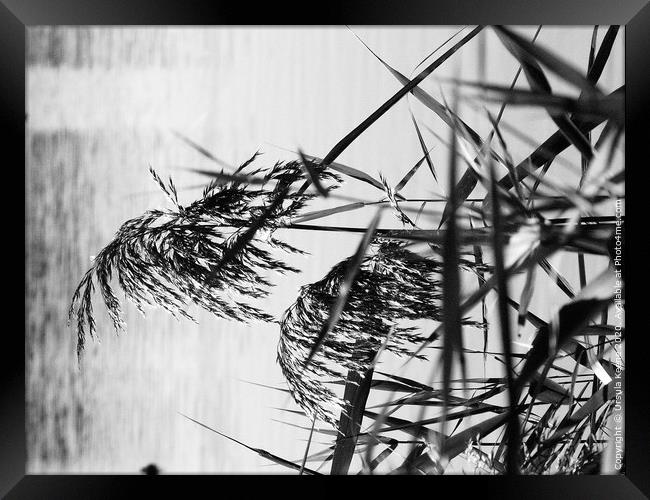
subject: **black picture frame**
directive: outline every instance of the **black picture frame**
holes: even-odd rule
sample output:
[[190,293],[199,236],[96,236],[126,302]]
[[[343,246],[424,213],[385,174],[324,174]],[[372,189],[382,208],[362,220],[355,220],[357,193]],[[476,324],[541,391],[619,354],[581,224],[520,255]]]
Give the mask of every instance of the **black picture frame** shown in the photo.
[[[25,157],[25,52],[26,28],[35,25],[216,25],[301,24],[335,25],[348,24],[384,25],[388,24],[419,25],[482,24],[625,25],[626,137],[626,185],[637,188],[645,165],[633,163],[636,157],[647,161],[648,123],[650,96],[650,7],[647,0],[458,0],[410,0],[397,3],[386,0],[347,1],[335,0],[317,4],[267,2],[261,5],[206,0],[0,0],[0,115],[3,146],[5,193],[17,192]],[[12,287],[5,285],[5,329],[2,341],[0,368],[0,494],[10,498],[110,498],[133,495],[136,490],[155,496],[182,488],[191,491],[206,487],[208,492],[223,492],[230,488],[240,491],[239,496],[252,496],[252,486],[262,487],[267,492],[307,495],[306,483],[290,484],[291,476],[268,475],[253,483],[241,476],[160,476],[154,480],[143,476],[85,476],[25,475],[26,452],[25,433],[25,371],[24,340],[14,322],[22,300]],[[515,477],[449,476],[434,479],[374,477],[370,479],[360,478],[362,488],[384,488],[388,481],[397,481],[405,488],[443,488],[468,496],[474,493],[502,498],[539,498],[606,499],[647,498],[650,493],[649,393],[643,368],[647,365],[645,345],[647,332],[629,327],[643,324],[636,318],[643,296],[627,295],[626,381],[626,476],[537,476]],[[3,225],[9,237],[5,243],[7,270],[15,270],[20,259],[17,235],[25,227],[14,214],[18,203],[6,197]],[[634,229],[638,213],[633,192],[626,202],[627,225],[625,249],[643,249],[643,231]],[[626,252],[626,288],[645,281],[637,271],[644,269],[632,252]],[[298,481],[326,481],[330,480],[304,476]],[[352,479],[338,478],[346,487],[352,487]],[[337,494],[334,485],[327,491]]]

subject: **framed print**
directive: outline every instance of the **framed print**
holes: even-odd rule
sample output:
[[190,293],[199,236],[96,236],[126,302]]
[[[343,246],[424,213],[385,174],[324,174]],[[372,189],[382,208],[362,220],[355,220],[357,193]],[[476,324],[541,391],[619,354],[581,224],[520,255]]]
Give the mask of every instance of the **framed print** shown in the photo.
[[634,231],[647,132],[650,9],[644,1],[507,2],[334,2],[304,16],[304,6],[285,4],[243,8],[221,2],[2,1],[2,112],[9,191],[24,186],[24,225],[14,214],[16,203],[6,203],[6,248],[16,253],[15,235],[24,230],[24,338],[8,327],[3,365],[0,492],[8,498],[88,498],[169,492],[176,488],[238,488],[252,497],[252,486],[292,489],[291,481],[331,481],[318,476],[362,476],[363,488],[430,475],[460,491],[504,497],[645,498],[650,493],[644,336],[638,331],[641,292],[626,293],[635,282],[643,286],[643,263],[628,249],[643,249],[642,230]]

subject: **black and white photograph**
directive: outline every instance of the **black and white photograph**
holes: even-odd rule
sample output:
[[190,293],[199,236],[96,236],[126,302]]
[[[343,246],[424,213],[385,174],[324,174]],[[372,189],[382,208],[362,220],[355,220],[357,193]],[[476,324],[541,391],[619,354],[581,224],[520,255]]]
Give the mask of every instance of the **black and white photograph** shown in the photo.
[[468,25],[350,26],[124,26],[28,25],[25,37],[25,392],[26,474],[537,475],[626,475],[625,222],[625,27],[617,25]]

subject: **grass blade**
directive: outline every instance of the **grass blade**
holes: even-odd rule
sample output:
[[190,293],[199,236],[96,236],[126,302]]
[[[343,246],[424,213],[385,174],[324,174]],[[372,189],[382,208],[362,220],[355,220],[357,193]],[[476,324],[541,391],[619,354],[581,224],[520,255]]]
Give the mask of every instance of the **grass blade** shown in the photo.
[[[569,143],[561,132],[556,132],[532,153],[529,157],[522,161],[517,169],[519,174],[527,175],[525,166],[529,163],[533,170],[545,165],[548,169],[549,162],[555,158],[561,152],[568,147]],[[587,79],[593,84],[597,83],[600,77],[611,52],[619,27],[617,26],[610,26],[605,36],[587,76]],[[591,119],[580,120],[576,118],[575,122],[578,127],[583,133],[587,133],[597,126],[601,124],[603,120]],[[508,188],[512,187],[510,184],[507,176],[498,181],[500,185]],[[624,95],[624,85],[609,95]],[[520,179],[524,178],[519,176]]]
[[557,271],[547,259],[540,259],[539,265],[546,273],[557,285],[569,298],[575,298],[575,293],[572,288],[568,281]]
[[391,439],[390,444],[376,457],[371,461],[368,468],[371,472],[375,470],[380,464],[394,452],[397,447],[399,443],[396,439]]
[[508,293],[503,254],[504,240],[502,228],[500,204],[493,163],[489,160],[490,186],[490,192],[492,208],[494,271],[496,279],[496,290],[498,294],[498,309],[505,365],[509,404],[509,415],[506,436],[507,441],[506,456],[507,474],[518,474],[520,470],[519,460],[520,434],[518,415],[516,408],[518,404],[519,394],[515,389],[513,377],[510,324],[507,301]]
[[[483,340],[484,363],[487,361],[487,355],[489,335],[489,327],[487,319],[487,307],[485,299],[484,297],[481,301],[481,318],[483,325],[482,327],[483,331]],[[483,258],[483,251],[481,245],[474,245],[473,248],[475,262],[479,268],[476,272],[479,288],[485,281],[485,274],[480,268],[484,263]],[[469,221],[470,229],[473,229],[473,224],[472,217],[470,214]]]
[[304,455],[301,466],[299,471],[299,475],[303,474],[308,457],[314,429],[316,418],[312,419],[312,424],[308,439],[307,445],[306,446]]
[[[478,181],[478,177],[472,168],[468,167],[464,172],[455,189],[457,190],[459,200],[464,200],[468,198],[476,186]],[[443,211],[443,215],[439,224],[439,228],[445,223],[448,216],[449,209],[447,205]],[[517,81],[522,70],[521,65],[517,70],[510,86],[511,89],[513,89]],[[503,103],[496,118],[495,122],[499,123],[505,110],[506,103]],[[532,42],[534,43],[541,29],[540,25],[533,37]],[[478,145],[480,150],[484,147],[477,135],[478,140],[474,143]],[[493,135],[494,131],[490,133],[490,134],[486,142],[489,144]],[[470,131],[469,127],[463,125],[465,131],[469,133]],[[460,122],[459,123],[464,124],[464,122]]]
[[[481,100],[501,102],[510,105],[543,107],[551,114],[568,113],[590,117],[601,117],[606,118],[613,117],[620,123],[623,117],[623,98],[618,95],[587,99],[583,97],[576,98],[566,95],[550,93],[550,88],[545,91],[546,86],[536,85],[531,86],[534,90],[514,89],[503,86],[456,80],[457,84],[478,88],[487,93]],[[545,81],[542,72],[539,77]]]
[[269,181],[262,178],[251,176],[235,174],[225,173],[223,171],[219,172],[206,169],[196,168],[188,168],[189,171],[214,179],[222,180],[224,184],[231,182],[254,185],[261,185],[265,184]]
[[591,83],[595,85],[599,79],[606,63],[610,55],[620,26],[616,25],[612,25],[608,29],[604,37],[600,47],[588,71],[587,78]]
[[[458,117],[454,112],[434,98],[428,93],[419,87],[416,87],[411,90],[411,94],[425,106],[437,115],[450,127],[454,128],[454,120],[461,122],[467,129],[472,140],[481,143],[480,136],[476,132]],[[355,34],[357,38],[380,63],[404,86],[409,84],[410,79],[392,67],[381,58],[362,40]]]
[[[273,454],[263,449],[252,447],[244,443],[198,421],[184,414],[180,413],[182,416],[206,429],[219,435],[256,453],[260,456],[285,467],[297,470],[301,470],[301,466],[283,458]],[[302,470],[307,473],[313,475],[320,475],[319,473],[306,467],[302,467]]]
[[[446,326],[443,342],[443,415],[446,416],[449,399],[450,382],[454,355],[458,355],[461,363],[462,378],[465,379],[465,372],[464,357],[462,351],[463,346],[462,335],[462,317],[460,309],[460,292],[458,227],[456,218],[457,200],[455,189],[457,163],[456,152],[457,138],[452,128],[451,137],[451,150],[449,164],[449,195],[448,204],[451,208],[443,247],[443,322]],[[445,424],[446,420],[443,416],[442,435],[445,435]]]
[[224,168],[233,169],[231,165],[215,156],[210,152],[206,149],[190,139],[179,132],[174,130],[171,132],[184,142],[197,151],[202,155],[212,161]]
[[429,154],[429,150],[424,140],[419,127],[415,118],[411,111],[411,118],[414,125],[421,148],[425,156],[427,163],[436,183],[438,182],[437,174],[436,173],[435,168]]
[[559,349],[576,335],[580,334],[581,330],[588,324],[589,320],[611,302],[615,288],[615,278],[612,269],[607,269],[588,285],[570,302],[561,307],[555,321],[539,330],[525,363],[515,383],[516,388],[519,392],[527,382],[542,365],[555,356],[556,352],[551,352],[550,346],[552,330],[556,332],[554,336],[556,345]]
[[[587,417],[595,412],[608,402],[616,397],[616,393],[621,390],[616,388],[611,384],[603,386],[591,396],[589,400],[584,405],[561,421],[553,435],[543,445],[549,445],[564,437],[567,431],[573,426],[578,424]],[[623,373],[621,371],[621,378]]]
[[[520,181],[527,177],[530,173],[546,164],[569,147],[571,143],[561,131],[557,131],[547,139],[526,158],[521,161],[515,169],[517,177]],[[603,118],[589,118],[575,117],[574,123],[583,135],[592,130],[605,121]],[[513,187],[510,174],[503,176],[499,181],[499,186],[509,189]],[[624,95],[625,88],[623,85],[609,95]]]
[[365,207],[367,203],[361,202],[356,202],[336,207],[316,211],[305,214],[298,218],[292,222],[297,224],[322,218],[339,213],[342,213],[359,209]]
[[[535,92],[552,96],[552,92],[551,87],[542,69],[526,50],[512,37],[515,35],[497,26],[495,29],[498,36],[504,45],[520,63],[531,88]],[[549,114],[558,127],[583,155],[589,158],[593,156],[591,146],[587,140],[581,132],[569,118],[566,110],[557,111],[547,108]],[[528,48],[537,46],[526,42]],[[591,88],[593,86],[585,79]]]
[[532,298],[535,279],[535,267],[531,267],[527,272],[526,279],[521,295],[520,302],[518,309],[518,317],[519,335],[521,335],[521,329],[523,328],[528,316],[528,308]]
[[[332,162],[327,166],[331,169],[355,179],[368,184],[382,191],[383,193],[384,189],[382,183],[365,172],[355,168],[336,162]],[[309,161],[321,165],[323,164],[323,159],[309,154],[303,153],[303,156]],[[286,150],[293,152],[292,150]]]
[[545,49],[526,40],[518,34],[503,26],[494,26],[493,28],[499,37],[510,41],[513,46],[517,47],[523,58],[530,62],[539,62],[566,81],[577,87],[587,95],[597,96],[601,94],[591,81],[577,69],[559,58]]
[[428,76],[458,50],[482,30],[484,26],[478,26],[437,59],[428,66],[414,78],[407,83],[396,93],[374,112],[333,147],[323,160],[323,165],[328,165],[332,162],[360,135],[385,113],[395,104],[415,88]]
[[447,438],[443,446],[442,451],[447,460],[451,460],[465,450],[469,441],[477,441],[481,439],[505,424],[509,418],[508,413],[504,413],[490,418],[480,423],[470,427],[455,435]]
[[328,191],[324,188],[319,179],[319,174],[314,168],[312,164],[306,157],[302,151],[298,148],[298,153],[301,160],[302,165],[307,174],[308,178],[314,186],[320,195],[324,197],[328,197]]
[[397,193],[403,189],[420,167],[425,160],[429,152],[427,152],[404,176],[396,186],[395,185],[394,192]]

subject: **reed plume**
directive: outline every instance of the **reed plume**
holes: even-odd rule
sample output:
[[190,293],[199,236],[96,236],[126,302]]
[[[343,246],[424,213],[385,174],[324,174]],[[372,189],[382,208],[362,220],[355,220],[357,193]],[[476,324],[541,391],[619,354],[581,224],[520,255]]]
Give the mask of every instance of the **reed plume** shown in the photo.
[[[274,236],[275,230],[285,224],[301,210],[315,195],[307,190],[309,183],[299,162],[278,162],[270,168],[251,168],[257,154],[238,168],[234,175],[221,173],[206,186],[200,198],[187,206],[180,205],[171,177],[167,184],[150,168],[153,178],[173,204],[175,208],[149,211],[124,223],[117,232],[113,240],[97,254],[90,269],[86,272],[74,293],[69,312],[70,321],[76,318],[78,353],[83,349],[87,331],[94,338],[96,331],[92,300],[97,285],[117,332],[125,329],[121,304],[110,282],[114,276],[127,298],[143,313],[145,305],[161,307],[176,317],[193,319],[187,308],[191,302],[219,317],[247,322],[252,320],[273,321],[271,316],[246,300],[266,298],[272,285],[264,275],[268,272],[298,272],[298,270],[273,256],[274,249],[296,254],[302,251]],[[322,181],[332,181],[326,189],[334,189],[341,180],[334,173],[319,171],[318,175]]]
[[[295,400],[310,417],[315,417],[334,425],[345,403],[327,386],[325,379],[332,381],[343,381],[348,370],[363,372],[371,366],[379,349],[385,344],[385,350],[399,356],[412,354],[423,338],[416,327],[403,325],[403,321],[425,319],[440,320],[442,316],[441,264],[430,258],[426,258],[406,249],[403,243],[377,238],[372,243],[374,254],[366,256],[350,290],[347,303],[336,326],[323,341],[320,349],[308,364],[305,363],[323,324],[327,321],[331,306],[338,296],[352,260],[348,258],[337,264],[319,281],[301,287],[297,301],[287,309],[281,321],[281,333],[277,353],[277,359]],[[476,324],[466,319],[465,324]]]

